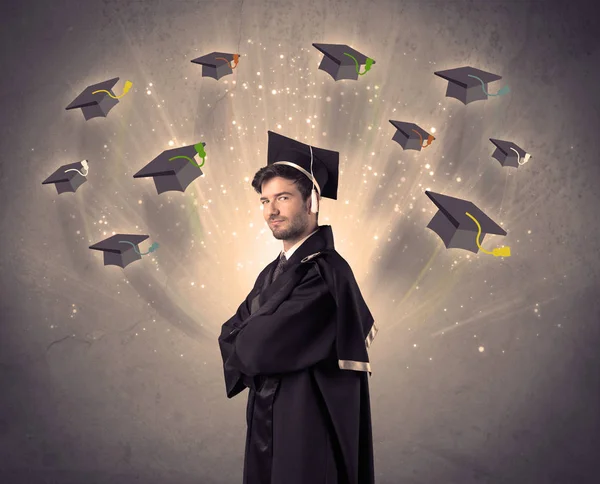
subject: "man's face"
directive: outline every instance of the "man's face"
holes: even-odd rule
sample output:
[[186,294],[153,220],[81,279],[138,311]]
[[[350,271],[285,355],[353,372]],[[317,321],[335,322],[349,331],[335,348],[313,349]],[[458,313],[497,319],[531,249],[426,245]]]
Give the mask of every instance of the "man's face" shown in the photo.
[[276,177],[262,184],[261,203],[263,207],[263,215],[273,233],[274,237],[279,240],[288,240],[297,238],[305,232],[309,225],[310,221],[308,204],[304,203],[300,192],[293,181],[280,177]]

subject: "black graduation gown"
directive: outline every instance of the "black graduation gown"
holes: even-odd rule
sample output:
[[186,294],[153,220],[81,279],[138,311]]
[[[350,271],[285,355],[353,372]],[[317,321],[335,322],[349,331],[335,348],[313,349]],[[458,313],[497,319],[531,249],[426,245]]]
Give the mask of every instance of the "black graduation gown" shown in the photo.
[[[370,371],[366,349],[374,337],[377,329],[360,293],[349,265],[335,250],[330,226],[321,226],[292,255],[284,272],[271,284],[271,277],[278,259],[267,266],[258,277],[253,289],[232,318],[223,325],[219,341],[223,361],[227,397],[232,398],[248,387],[249,391],[246,416],[247,429],[243,484],[374,484],[373,448],[368,378]],[[342,360],[341,354],[350,355],[358,361]]]

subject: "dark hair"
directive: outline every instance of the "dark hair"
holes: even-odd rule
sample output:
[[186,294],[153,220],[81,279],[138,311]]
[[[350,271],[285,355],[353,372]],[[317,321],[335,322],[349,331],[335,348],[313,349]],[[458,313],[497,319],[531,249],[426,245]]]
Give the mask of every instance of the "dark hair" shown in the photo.
[[303,201],[306,203],[311,194],[313,184],[303,173],[296,169],[286,165],[269,165],[262,168],[257,171],[252,182],[252,185],[256,192],[260,194],[262,193],[262,184],[270,180],[275,177],[279,177],[287,179],[294,182],[301,194]]

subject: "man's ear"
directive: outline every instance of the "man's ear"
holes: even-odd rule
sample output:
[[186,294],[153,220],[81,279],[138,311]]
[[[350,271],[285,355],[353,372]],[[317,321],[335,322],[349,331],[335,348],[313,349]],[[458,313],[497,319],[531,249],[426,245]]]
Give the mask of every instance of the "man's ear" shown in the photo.
[[311,213],[311,196],[308,196],[304,203],[306,212],[309,214]]

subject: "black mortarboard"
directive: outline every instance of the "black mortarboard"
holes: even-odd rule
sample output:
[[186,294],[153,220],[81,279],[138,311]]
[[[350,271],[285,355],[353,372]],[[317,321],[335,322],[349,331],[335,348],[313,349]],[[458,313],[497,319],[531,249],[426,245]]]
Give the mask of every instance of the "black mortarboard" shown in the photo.
[[358,80],[359,71],[361,65],[365,64],[365,72],[359,73],[362,75],[369,71],[371,67],[376,62],[345,44],[328,44],[312,43],[314,47],[324,54],[324,56],[318,68],[324,71],[331,75],[335,81],[346,79]]
[[435,138],[430,134],[417,125],[413,123],[389,120],[391,124],[395,127],[397,131],[392,139],[397,142],[406,150],[415,150],[419,151],[423,148],[429,146]]
[[198,155],[198,145],[206,146],[205,142],[199,144],[185,146],[164,151],[134,175],[135,178],[153,177],[157,190],[158,194],[168,191],[177,191],[184,192],[188,185],[197,178],[202,175],[202,171],[193,159]]
[[90,249],[104,251],[104,265],[115,265],[124,268],[131,263],[141,259],[138,244],[150,237],[146,235],[116,234],[104,240],[89,247]]
[[64,165],[59,168],[41,184],[55,184],[58,193],[60,194],[66,192],[76,192],[81,185],[87,181],[88,167],[87,160],[80,162]]
[[477,100],[485,100],[490,96],[502,95],[510,92],[509,86],[504,86],[498,93],[494,94],[488,93],[487,88],[488,83],[501,79],[501,76],[468,66],[442,71],[434,72],[434,74],[448,81],[446,96],[457,99],[466,105]]
[[105,92],[92,93],[96,91],[108,91],[114,96],[112,89],[119,79],[118,77],[96,84],[89,86],[66,107],[66,110],[81,108],[86,121],[96,117],[106,117],[108,113],[120,100],[111,97]]
[[[232,74],[232,70],[236,67],[239,60],[239,54],[235,54],[216,52],[214,52],[195,59],[190,62],[203,65],[202,72],[202,77],[210,77],[218,80],[227,75]],[[235,64],[231,64],[232,60]]]
[[313,158],[312,169],[314,180],[311,174],[311,146],[268,130],[268,144],[267,165],[282,164],[296,168],[307,176],[309,180],[314,181],[316,189],[320,196],[336,200],[339,174],[339,152],[320,148],[312,147]]
[[[427,195],[439,209],[427,227],[435,232],[443,241],[447,248],[458,248],[477,253],[480,248],[477,243],[478,225],[466,214],[468,213],[475,218],[481,227],[480,244],[486,234],[507,235],[507,233],[481,210],[471,202],[437,193],[426,191]],[[506,247],[494,249],[493,255],[500,256],[510,256],[510,249]],[[491,253],[482,248],[482,252]]]
[[512,142],[494,139],[490,138],[490,141],[497,147],[492,156],[492,157],[498,160],[502,166],[506,166],[517,167],[528,162],[531,156],[531,155],[514,143]]

